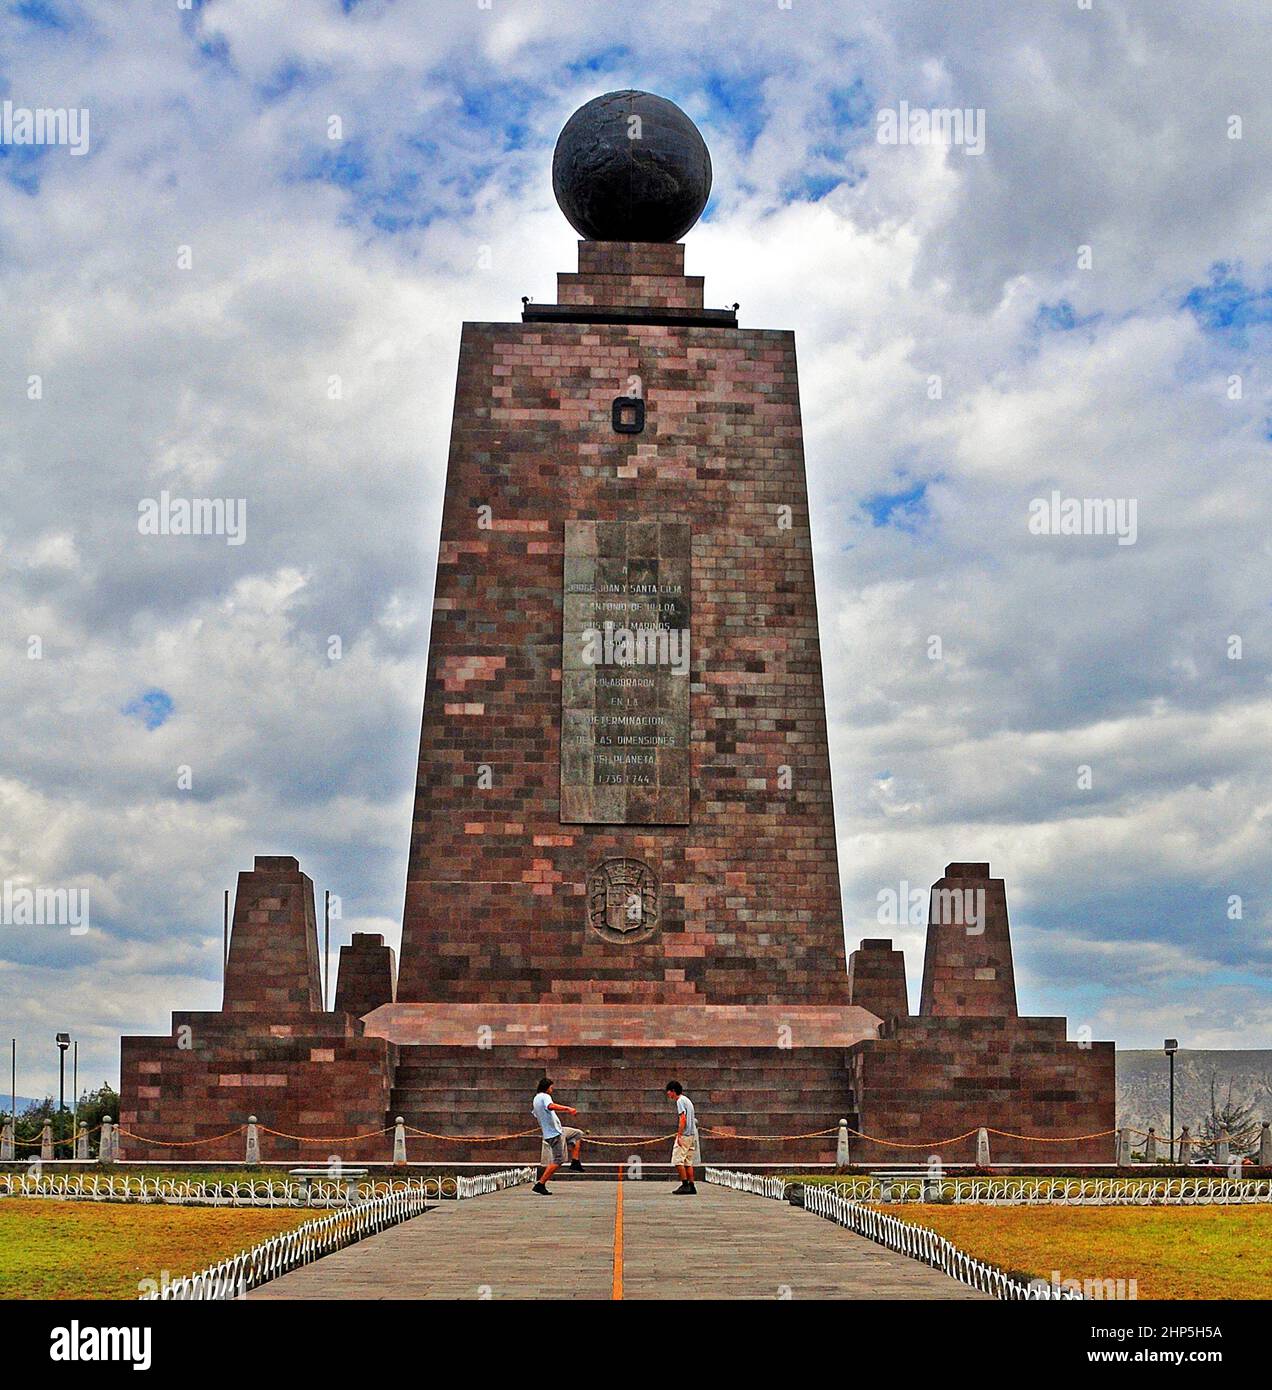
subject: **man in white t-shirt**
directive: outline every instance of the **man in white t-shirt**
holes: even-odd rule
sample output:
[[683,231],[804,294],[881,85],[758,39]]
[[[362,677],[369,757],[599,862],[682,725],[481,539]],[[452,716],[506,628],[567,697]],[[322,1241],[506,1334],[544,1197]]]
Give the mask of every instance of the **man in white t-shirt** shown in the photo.
[[583,1166],[580,1159],[582,1131],[576,1128],[562,1128],[557,1114],[577,1115],[577,1109],[554,1103],[551,1093],[554,1083],[550,1078],[542,1077],[539,1082],[532,1106],[532,1112],[541,1129],[543,1172],[532,1190],[539,1195],[551,1195],[546,1185],[548,1180],[566,1160],[567,1145],[571,1153],[571,1169],[581,1171]]
[[666,1090],[667,1097],[675,1103],[678,1118],[677,1131],[671,1159],[681,1178],[681,1185],[673,1190],[673,1195],[697,1195],[694,1180],[694,1161],[697,1155],[697,1130],[694,1104],[684,1092],[680,1081],[672,1080],[667,1083]]

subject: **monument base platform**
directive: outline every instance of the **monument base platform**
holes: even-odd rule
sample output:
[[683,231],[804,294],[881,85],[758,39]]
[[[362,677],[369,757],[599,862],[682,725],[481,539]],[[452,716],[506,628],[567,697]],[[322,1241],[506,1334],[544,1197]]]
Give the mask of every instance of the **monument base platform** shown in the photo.
[[876,1037],[853,1048],[848,1066],[864,1133],[887,1137],[890,1143],[854,1142],[852,1160],[862,1163],[909,1161],[925,1166],[934,1156],[944,1162],[975,1161],[976,1134],[954,1143],[946,1142],[976,1126],[989,1128],[991,1163],[1112,1163],[1115,1151],[1115,1050],[1113,1042],[1069,1042],[1063,1017],[914,1016],[889,1019]]
[[[251,1115],[269,1131],[261,1135],[262,1154],[267,1161],[325,1161],[333,1154],[344,1160],[383,1159],[391,1155],[392,1137],[383,1134],[397,1051],[382,1039],[364,1036],[358,1019],[344,1013],[318,1013],[274,1021],[223,1013],[175,1013],[170,1037],[124,1036],[121,1040],[121,1154],[131,1159],[197,1158],[201,1160],[244,1160],[246,1143],[241,1129]],[[356,1135],[374,1136],[358,1143],[316,1143]]]
[[480,1047],[465,1045],[401,1046],[390,1111],[407,1121],[408,1156],[412,1162],[537,1162],[540,1143],[529,1112],[537,1081],[544,1073],[555,1082],[553,1097],[581,1112],[571,1123],[583,1129],[589,1141],[583,1157],[588,1164],[668,1163],[676,1115],[665,1094],[666,1081],[677,1078],[694,1101],[703,1134],[703,1159],[710,1164],[755,1163],[803,1164],[835,1162],[837,1121],[842,1117],[856,1127],[847,1051],[843,1046],[687,1046],[677,1043],[638,1045],[536,1045],[528,1043]]
[[516,1004],[399,1002],[379,1007],[364,1017],[366,1035],[409,1046],[507,1047],[622,1046],[666,1048],[685,1047],[850,1047],[861,1040],[877,1037],[881,1020],[861,1006],[564,1003]]
[[850,1006],[548,1004],[399,1003],[382,1006],[363,1019],[368,1037],[379,1037],[401,1049],[390,1111],[427,1135],[407,1133],[411,1160],[525,1162],[538,1156],[538,1139],[527,1133],[535,1085],[543,1073],[555,1080],[555,1097],[581,1111],[577,1124],[605,1144],[590,1145],[590,1161],[624,1163],[633,1157],[665,1164],[671,1141],[647,1142],[674,1130],[674,1114],[664,1095],[667,1080],[679,1079],[694,1100],[701,1124],[714,1132],[702,1138],[710,1162],[834,1162],[837,1121],[854,1116],[847,1058],[854,1043],[877,1037],[881,1020],[863,1008]]

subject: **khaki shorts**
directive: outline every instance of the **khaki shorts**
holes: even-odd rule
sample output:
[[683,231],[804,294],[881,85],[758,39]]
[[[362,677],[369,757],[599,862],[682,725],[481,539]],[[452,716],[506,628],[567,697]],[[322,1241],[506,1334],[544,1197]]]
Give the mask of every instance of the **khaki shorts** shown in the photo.
[[550,1141],[546,1138],[542,1141],[540,1163],[542,1167],[554,1162],[560,1164],[566,1161],[567,1149],[572,1149],[575,1143],[583,1138],[582,1132],[579,1128],[563,1127],[561,1135]]
[[697,1153],[697,1136],[678,1136],[673,1147],[671,1161],[674,1166],[691,1166],[695,1161]]

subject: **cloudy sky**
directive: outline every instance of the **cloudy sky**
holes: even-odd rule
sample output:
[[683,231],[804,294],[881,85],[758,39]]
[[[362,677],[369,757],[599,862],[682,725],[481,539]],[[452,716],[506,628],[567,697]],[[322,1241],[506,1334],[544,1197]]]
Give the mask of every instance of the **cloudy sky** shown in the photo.
[[[168,1009],[218,1006],[221,892],[256,853],[290,853],[345,905],[334,944],[358,929],[398,936],[439,511],[460,321],[516,318],[521,294],[549,300],[575,244],[549,190],[550,149],[568,113],[597,92],[634,85],[676,99],[702,128],[716,165],[714,199],[686,249],[713,305],[741,301],[741,322],[798,333],[848,940],[890,933],[909,949],[915,1003],[922,927],[880,927],[879,893],[933,882],[949,859],[987,859],[1008,882],[1022,1004],[1126,1045],[1272,1046],[1272,709],[1269,178],[1272,34],[1259,0],[834,0],[597,0],[218,0],[140,4],[21,0],[0,9],[0,101],[89,111],[89,147],[0,145],[0,880],[90,890],[90,930],[0,924],[0,1035],[20,1037],[20,1093],[56,1083],[55,1030],[75,1032],[85,1081],[117,1080],[119,1032],[166,1030]],[[246,539],[141,535],[138,504],[162,494],[248,499]],[[1135,537],[1031,533],[1030,501],[1055,494],[1135,503]],[[880,111],[983,111],[984,146],[880,143]]]

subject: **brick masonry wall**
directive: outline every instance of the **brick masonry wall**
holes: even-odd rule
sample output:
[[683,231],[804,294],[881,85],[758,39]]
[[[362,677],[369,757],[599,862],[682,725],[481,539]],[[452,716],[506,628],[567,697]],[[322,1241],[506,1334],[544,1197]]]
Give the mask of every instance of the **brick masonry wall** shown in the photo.
[[[975,1135],[955,1145],[936,1147],[938,1142],[983,1125],[1018,1135],[1059,1137],[1095,1134],[1115,1126],[1114,1044],[1107,1042],[1083,1044],[1066,1041],[1063,1018],[911,1018],[886,1027],[885,1036],[857,1044],[849,1052],[849,1069],[862,1132],[916,1148],[899,1149],[861,1142],[853,1146],[853,1162],[926,1162],[933,1153],[950,1163],[975,1160]],[[991,1158],[996,1162],[1111,1162],[1115,1148],[1113,1137],[1074,1143],[1031,1143],[991,1134]]]
[[[918,1148],[897,1149],[871,1142],[854,1146],[853,1161],[926,1161],[931,1153],[953,1162],[975,1160],[975,1137],[937,1148],[937,1143],[981,1126],[1048,1140],[1110,1131],[1115,1125],[1114,1044],[1067,1042],[1064,1018],[1018,1017],[1004,880],[991,878],[987,863],[951,863],[932,889],[919,1017],[889,1019],[876,1039],[859,1043],[850,1050],[850,1069],[863,1133]],[[991,1158],[997,1162],[1096,1162],[1112,1160],[1113,1137],[1071,1143],[1035,1142],[991,1134]],[[854,970],[885,952],[864,945],[853,957]]]
[[380,1006],[392,1003],[395,997],[396,977],[396,958],[393,950],[384,944],[382,934],[353,933],[351,943],[341,947],[334,1004],[336,1010],[361,1018]]
[[[547,1074],[555,1083],[554,1098],[581,1111],[572,1123],[616,1145],[588,1147],[583,1159],[594,1164],[625,1164],[633,1154],[646,1163],[667,1164],[676,1120],[664,1090],[667,1080],[678,1079],[694,1102],[701,1125],[733,1133],[703,1135],[703,1154],[707,1163],[726,1165],[731,1162],[835,1162],[835,1135],[792,1141],[789,1136],[836,1128],[841,1116],[854,1122],[844,1048],[796,1047],[637,1048],[594,1045],[514,1048],[402,1047],[392,1108],[416,1128],[447,1135],[513,1135],[496,1144],[451,1143],[408,1137],[408,1156],[413,1160],[536,1162],[540,1143],[529,1109],[539,1075]],[[623,1139],[646,1140],[662,1135],[655,1143],[623,1143]]]
[[[121,1122],[127,1131],[170,1143],[215,1138],[244,1124],[252,1113],[264,1125],[288,1135],[324,1139],[364,1134],[384,1129],[397,1050],[380,1039],[357,1036],[351,1015],[316,1015],[302,1024],[251,1026],[217,1013],[176,1013],[171,1037],[124,1037],[121,1041]],[[262,1137],[262,1157],[323,1162],[334,1153],[345,1159],[391,1157],[391,1136],[356,1144],[305,1144],[268,1135]],[[219,1143],[175,1150],[125,1138],[121,1145],[127,1158],[243,1159],[245,1138],[239,1135]]]
[[297,859],[289,856],[256,856],[253,869],[239,874],[233,914],[231,941],[223,994],[223,1010],[229,1013],[269,1013],[273,1015],[314,1012],[322,1008],[313,884],[300,870]]
[[885,1020],[896,1016],[908,1017],[909,1013],[904,953],[893,949],[891,939],[867,939],[849,956],[849,986],[850,1002]]
[[[847,986],[793,335],[785,331],[532,322],[464,325],[440,547],[405,909],[399,1000],[534,1002],[578,998],[633,1002],[845,1003]],[[676,520],[692,526],[693,642],[690,707],[691,825],[679,827],[561,824],[558,772],[564,521],[569,520]],[[698,292],[679,272],[681,247],[586,248],[582,275],[568,282],[576,302],[692,302]],[[649,940],[614,944],[587,926],[587,876],[603,859],[629,856],[649,862],[661,880],[660,926]],[[642,383],[648,416],[643,434],[622,436],[611,428],[611,404],[635,375]],[[482,766],[491,769],[492,786],[478,785]]]
[[919,1013],[942,1016],[1014,1016],[1017,1010],[1013,965],[1004,880],[990,877],[987,863],[954,863],[947,865],[945,875],[932,887]]

